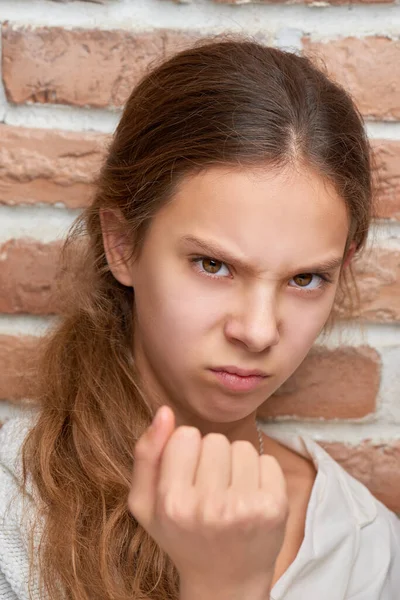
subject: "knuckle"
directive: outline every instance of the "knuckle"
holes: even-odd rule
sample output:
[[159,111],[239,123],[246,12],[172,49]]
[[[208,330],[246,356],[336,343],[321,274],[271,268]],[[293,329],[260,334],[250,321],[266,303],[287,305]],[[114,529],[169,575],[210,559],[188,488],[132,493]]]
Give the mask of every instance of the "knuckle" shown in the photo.
[[245,499],[239,496],[235,496],[228,501],[223,508],[222,513],[222,517],[225,523],[235,524],[239,524],[244,521],[249,521],[251,518],[251,512],[250,507],[248,503]]
[[225,509],[222,513],[221,519],[223,528],[233,530],[245,535],[247,534],[251,534],[260,526],[260,521],[256,512],[251,504],[243,499],[238,498],[226,505]]
[[271,469],[274,468],[272,469],[282,470],[278,461],[274,456],[266,454],[263,454],[260,458],[261,461],[264,467]]
[[269,523],[273,525],[278,525],[285,521],[286,521],[289,511],[289,507],[287,499],[282,493],[278,495],[271,495],[267,497],[264,503],[264,514]]
[[219,507],[216,518],[220,520],[222,526],[226,528],[233,527],[241,531],[246,532],[257,530],[261,527],[273,528],[278,527],[286,521],[288,513],[288,504],[285,498],[265,494],[262,496],[244,497],[238,496],[234,497]]
[[227,437],[220,433],[209,433],[204,436],[202,441],[203,445],[228,444],[229,444]]
[[225,503],[214,499],[210,498],[205,500],[198,506],[197,511],[197,515],[199,520],[203,526],[207,526],[216,529],[220,530],[223,523],[223,518],[225,507]]
[[172,433],[171,438],[172,439],[183,437],[186,437],[186,434],[196,432],[194,433],[199,434],[199,430],[197,428],[190,426],[184,425],[180,425],[182,426],[177,427],[175,431]]
[[160,495],[156,504],[156,515],[163,521],[167,521],[186,528],[189,526],[192,521],[192,513],[191,506],[187,503],[184,502],[174,494],[168,493]]
[[235,452],[242,453],[256,453],[256,451],[252,443],[246,440],[235,440],[232,444],[232,448]]
[[165,493],[160,493],[156,505],[156,512],[162,519],[166,518],[172,521],[176,519],[178,511],[177,503],[175,498],[171,494]]

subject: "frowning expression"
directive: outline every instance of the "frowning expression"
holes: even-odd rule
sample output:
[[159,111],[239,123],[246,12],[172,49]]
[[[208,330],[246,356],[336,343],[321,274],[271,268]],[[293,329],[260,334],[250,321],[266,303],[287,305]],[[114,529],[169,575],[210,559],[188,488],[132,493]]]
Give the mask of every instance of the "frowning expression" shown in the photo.
[[328,319],[336,294],[348,233],[348,218],[345,203],[325,180],[305,167],[270,171],[266,168],[254,170],[214,167],[183,180],[172,200],[157,213],[149,229],[140,257],[131,266],[132,284],[135,290],[135,357],[145,382],[158,398],[207,420],[225,422],[240,419],[257,409],[299,366]]

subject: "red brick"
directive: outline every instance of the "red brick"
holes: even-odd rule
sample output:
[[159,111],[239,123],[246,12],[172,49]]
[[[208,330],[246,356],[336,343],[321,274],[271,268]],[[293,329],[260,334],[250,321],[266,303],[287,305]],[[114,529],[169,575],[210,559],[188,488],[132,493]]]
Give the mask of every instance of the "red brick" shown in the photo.
[[357,446],[352,446],[339,443],[323,443],[324,448],[351,474],[369,488],[372,493],[392,510],[398,513],[400,512],[400,442],[396,441],[390,444],[374,444],[368,440]]
[[322,418],[326,419],[345,418],[361,418],[375,411],[381,371],[380,358],[376,351],[368,347],[344,347],[334,350],[316,346],[311,352],[299,368],[277,392],[263,404],[259,412],[261,418],[272,418],[286,416],[302,418]]
[[89,133],[79,133],[50,130],[33,129],[0,125],[0,203],[9,205],[20,204],[32,204],[38,202],[49,204],[62,203],[69,208],[78,208],[87,205],[92,195],[92,181],[99,171],[105,152],[105,146],[110,137],[101,134]]
[[28,381],[27,375],[32,373],[35,363],[36,352],[39,338],[32,336],[18,336],[0,335],[0,400],[19,400],[29,398],[30,388]]
[[399,101],[400,89],[400,41],[381,36],[371,36],[362,38],[349,37],[330,41],[312,41],[308,38],[303,39],[305,53],[314,58],[318,64],[323,60],[331,76],[345,87],[353,96],[361,112],[366,116],[390,120],[400,118],[400,105]]
[[373,140],[372,144],[373,148],[377,197],[376,216],[380,218],[393,219],[400,220],[400,141]]
[[3,28],[3,76],[6,93],[9,101],[17,104],[29,102],[46,103],[56,103],[95,107],[122,106],[136,83],[141,79],[151,65],[164,58],[171,50],[172,39],[175,52],[196,39],[196,35],[162,30],[143,33],[135,33],[119,30],[108,31],[75,29],[67,30],[60,28],[14,28],[6,24]]
[[0,313],[15,313],[50,314],[58,313],[59,308],[56,298],[57,286],[59,279],[58,271],[59,243],[55,242],[44,244],[30,240],[16,240],[12,239],[0,245]]
[[[364,321],[381,323],[400,322],[400,251],[384,249],[376,247],[367,251],[358,259],[354,261],[354,270],[360,297],[360,305],[355,304],[350,314],[354,317],[361,317]],[[337,310],[338,316],[347,317],[349,312],[345,301]]]

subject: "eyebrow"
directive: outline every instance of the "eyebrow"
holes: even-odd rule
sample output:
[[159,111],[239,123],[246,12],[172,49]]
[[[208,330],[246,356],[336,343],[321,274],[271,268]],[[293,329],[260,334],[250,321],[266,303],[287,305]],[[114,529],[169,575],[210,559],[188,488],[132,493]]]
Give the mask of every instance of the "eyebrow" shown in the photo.
[[[235,265],[239,267],[244,271],[250,273],[254,273],[256,270],[242,259],[218,245],[218,244],[212,241],[202,239],[192,235],[188,235],[181,238],[181,243],[188,245],[194,245],[201,249],[208,258],[215,258],[225,263]],[[320,273],[336,271],[343,263],[343,256],[338,256],[319,263],[317,263],[296,269],[295,272],[299,274],[304,273]]]

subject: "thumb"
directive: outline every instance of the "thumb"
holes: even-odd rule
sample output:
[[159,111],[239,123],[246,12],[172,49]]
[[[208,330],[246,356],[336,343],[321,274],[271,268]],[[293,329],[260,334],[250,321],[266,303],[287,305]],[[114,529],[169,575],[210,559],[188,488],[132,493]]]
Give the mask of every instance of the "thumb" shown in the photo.
[[141,525],[147,530],[152,519],[155,503],[160,461],[164,449],[171,435],[175,429],[175,417],[173,411],[168,406],[164,405],[158,409],[149,428],[144,433],[136,444],[134,452],[134,463],[132,481],[128,499],[128,506],[130,511]]

